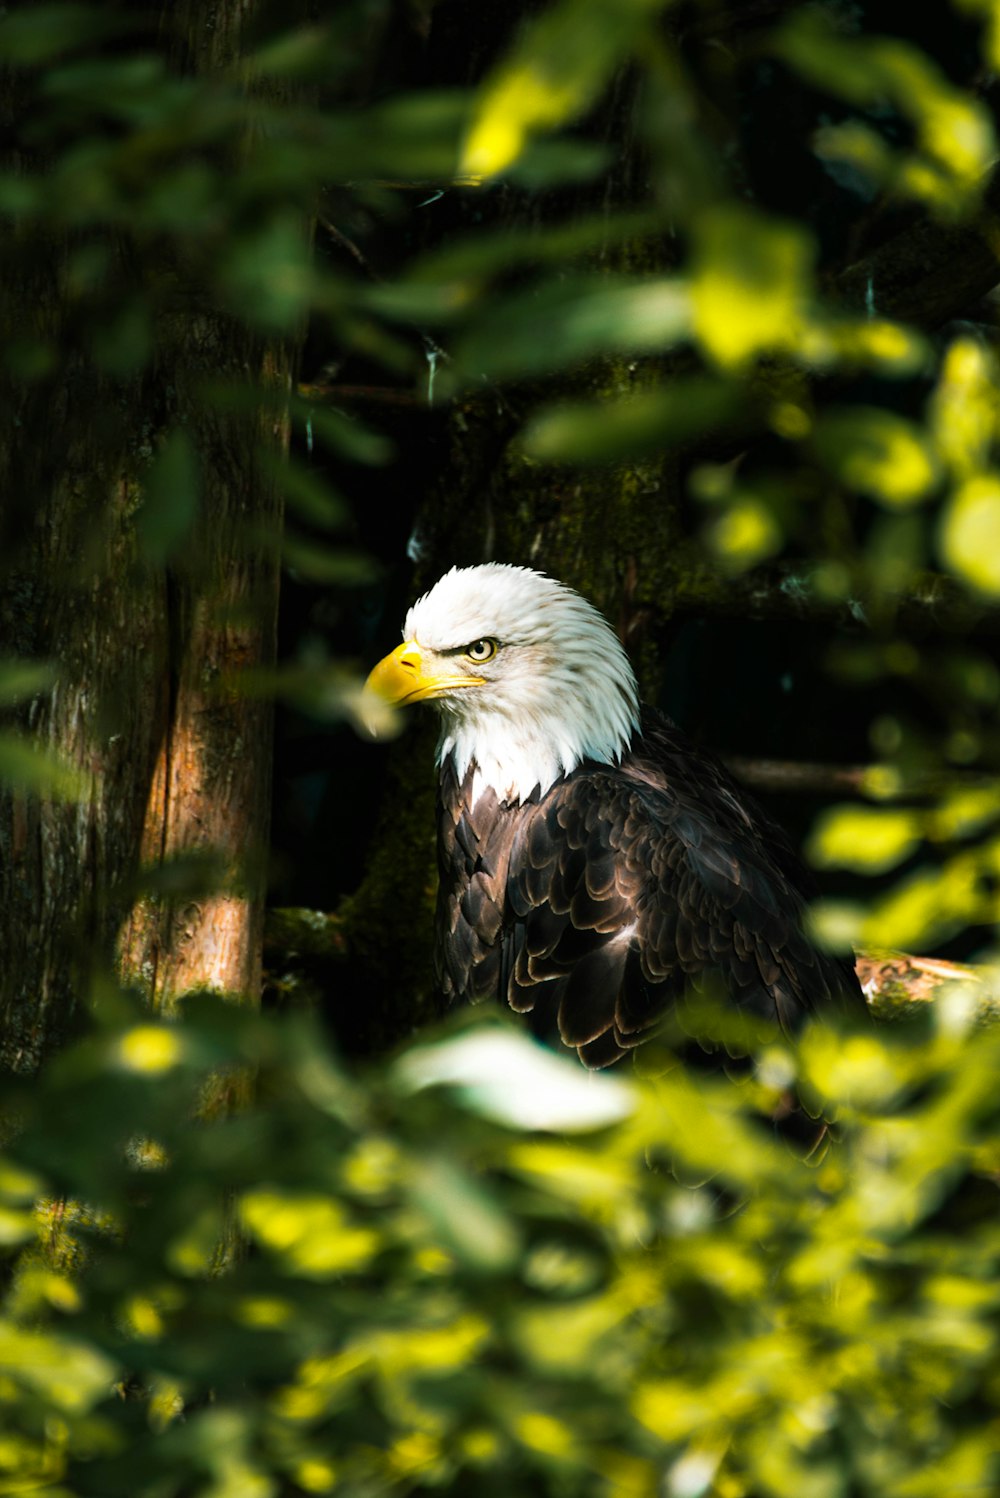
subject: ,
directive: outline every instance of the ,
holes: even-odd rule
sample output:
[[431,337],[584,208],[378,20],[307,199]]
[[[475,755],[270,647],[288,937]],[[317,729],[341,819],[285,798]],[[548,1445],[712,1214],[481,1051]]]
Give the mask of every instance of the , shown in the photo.
[[714,758],[701,752],[668,719],[639,703],[635,676],[620,642],[598,611],[573,590],[531,569],[493,563],[449,572],[409,610],[402,644],[373,669],[365,690],[383,703],[433,702],[441,715],[439,809],[438,980],[450,1003],[502,998],[515,1010],[555,1019],[561,1039],[591,1068],[610,1065],[647,1037],[671,1004],[690,990],[722,991],[736,1006],[791,1030],[812,1009],[863,1010],[863,998],[852,965],[817,951],[802,928],[810,882],[784,835]]

